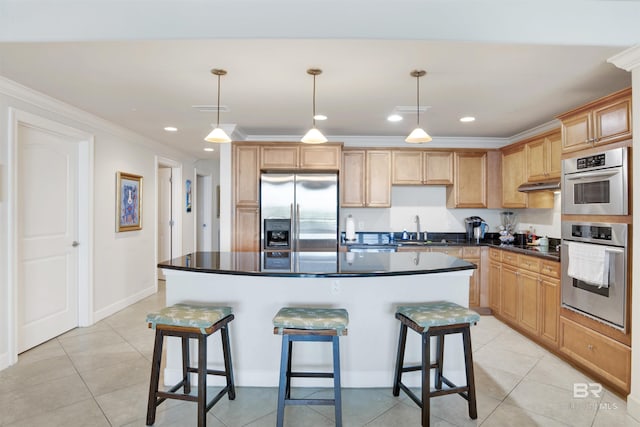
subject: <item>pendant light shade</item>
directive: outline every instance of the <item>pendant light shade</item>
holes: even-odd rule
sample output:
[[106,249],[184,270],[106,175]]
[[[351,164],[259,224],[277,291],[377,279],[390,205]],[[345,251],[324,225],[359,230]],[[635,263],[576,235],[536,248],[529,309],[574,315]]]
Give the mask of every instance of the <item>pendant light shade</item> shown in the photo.
[[313,76],[313,88],[312,119],[312,128],[305,134],[301,140],[301,142],[309,144],[316,144],[325,143],[329,140],[317,129],[315,124],[316,110],[316,104],[315,100],[316,90],[316,76],[322,73],[322,69],[308,69],[307,73]]
[[419,107],[419,94],[420,96],[419,81],[420,77],[426,75],[426,71],[422,70],[415,70],[410,73],[411,77],[416,77],[417,86],[416,95],[417,100],[416,102],[416,106],[417,126],[409,135],[405,140],[408,143],[424,143],[432,141],[432,138],[428,135],[426,131],[420,127],[419,120],[419,116],[420,112]]
[[231,142],[231,140],[224,130],[220,128],[219,124],[220,112],[220,77],[227,74],[226,70],[220,69],[212,69],[211,73],[217,76],[218,80],[217,85],[217,119],[216,126],[207,136],[204,140],[208,142],[215,143],[227,143]]

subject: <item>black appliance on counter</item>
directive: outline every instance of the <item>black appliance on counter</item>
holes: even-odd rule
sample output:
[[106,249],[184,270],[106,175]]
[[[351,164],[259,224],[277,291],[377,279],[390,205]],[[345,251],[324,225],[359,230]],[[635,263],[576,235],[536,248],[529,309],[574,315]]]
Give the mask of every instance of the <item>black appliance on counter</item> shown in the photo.
[[477,238],[474,235],[474,229],[477,228],[481,230],[482,225],[484,221],[481,217],[475,216],[465,218],[466,230],[466,240],[470,242]]

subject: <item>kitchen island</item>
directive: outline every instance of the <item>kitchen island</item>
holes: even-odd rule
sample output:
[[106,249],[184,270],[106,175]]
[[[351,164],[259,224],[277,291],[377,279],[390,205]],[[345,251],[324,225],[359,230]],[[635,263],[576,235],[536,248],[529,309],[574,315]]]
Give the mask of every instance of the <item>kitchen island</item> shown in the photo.
[[[277,386],[281,337],[273,334],[272,318],[282,306],[310,306],[344,308],[349,312],[348,336],[341,338],[342,385],[346,387],[388,387],[392,384],[399,325],[394,316],[396,305],[428,301],[447,300],[468,307],[469,279],[476,265],[442,253],[407,252],[385,253],[321,252],[197,252],[160,263],[166,278],[166,304],[183,302],[233,306],[235,319],[230,325],[232,353],[236,383],[241,386]],[[293,363],[298,370],[330,369],[331,347],[317,343],[302,343],[295,346]],[[445,348],[445,370],[453,381],[464,378],[461,338],[448,338]],[[177,383],[181,377],[180,347],[177,339],[167,342],[167,362],[164,374],[166,383]],[[220,369],[222,357],[218,337],[210,337],[209,342],[209,364],[211,369]],[[420,361],[420,336],[412,333],[407,340],[406,361]],[[321,379],[297,379],[293,385],[324,385]],[[415,378],[415,384],[419,384],[419,374],[407,376]]]

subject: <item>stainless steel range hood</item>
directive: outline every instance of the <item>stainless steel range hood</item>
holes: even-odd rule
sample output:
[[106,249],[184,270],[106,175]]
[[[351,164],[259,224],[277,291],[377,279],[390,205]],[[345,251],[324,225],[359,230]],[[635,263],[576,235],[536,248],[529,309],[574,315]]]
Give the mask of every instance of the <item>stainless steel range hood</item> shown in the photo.
[[519,186],[518,189],[519,192],[524,192],[547,191],[557,191],[561,189],[560,183],[560,179],[553,180],[545,181],[533,183],[526,183]]

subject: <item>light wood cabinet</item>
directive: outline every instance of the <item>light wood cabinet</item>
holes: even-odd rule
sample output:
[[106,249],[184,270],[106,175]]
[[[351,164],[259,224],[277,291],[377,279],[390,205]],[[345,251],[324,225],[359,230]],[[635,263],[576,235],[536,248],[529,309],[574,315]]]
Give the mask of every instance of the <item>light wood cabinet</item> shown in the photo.
[[481,284],[482,270],[480,254],[480,248],[472,247],[465,247],[463,250],[463,259],[476,265],[477,269],[473,271],[473,273],[470,279],[469,294],[469,307],[480,307],[481,288],[480,287]]
[[559,350],[576,362],[618,388],[628,393],[630,386],[631,348],[612,339],[561,316],[560,321],[560,343]]
[[259,215],[259,207],[236,207],[235,216],[234,251],[248,251],[250,252],[259,251],[259,236],[260,232]]
[[590,148],[596,146],[632,139],[631,87],[605,97],[558,116],[561,121],[562,143],[562,152],[567,153]]
[[336,170],[340,169],[341,153],[341,145],[337,144],[307,145],[295,143],[295,144],[276,143],[272,145],[265,145],[261,146],[261,159],[260,168],[264,170],[272,170],[283,169],[290,170],[301,169]]
[[249,145],[235,144],[233,154],[233,170],[235,205],[246,206],[259,206],[259,169],[260,155],[259,146]]
[[526,182],[526,154],[524,144],[513,148],[503,150],[502,155],[502,206],[506,208],[523,208],[527,207],[527,194],[518,191],[518,187],[522,184]]
[[387,150],[344,150],[342,156],[343,160],[341,178],[341,207],[391,207],[391,152]]
[[399,150],[392,151],[392,185],[449,185],[453,184],[453,152],[445,151]]
[[517,271],[518,305],[518,324],[523,328],[532,334],[538,335],[540,323],[539,320],[540,294],[540,284],[539,275],[535,273],[521,269]]
[[536,182],[559,178],[561,174],[561,158],[562,146],[561,133],[559,130],[552,133],[529,142],[525,146],[525,154],[527,162],[527,182]]
[[487,208],[487,152],[454,152],[454,176],[453,185],[447,188],[447,208]]
[[[489,275],[488,273],[489,281],[489,306],[494,313],[501,313],[501,269],[502,267],[500,262],[497,262],[492,259],[489,263]],[[494,249],[490,249],[491,252]]]
[[560,304],[560,280],[542,276],[540,278],[540,338],[553,348],[557,348],[558,344],[559,316]]
[[518,324],[518,272],[517,268],[507,264],[503,264],[501,270],[500,282],[501,284],[501,307],[500,311],[501,315],[514,324]]

